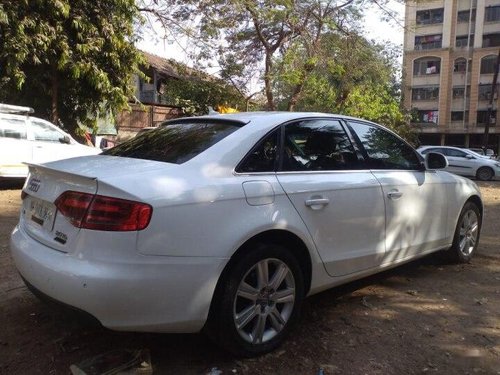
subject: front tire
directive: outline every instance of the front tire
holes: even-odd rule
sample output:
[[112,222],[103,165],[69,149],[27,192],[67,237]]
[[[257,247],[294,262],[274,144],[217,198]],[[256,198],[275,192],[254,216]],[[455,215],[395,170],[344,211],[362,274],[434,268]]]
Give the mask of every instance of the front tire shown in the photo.
[[482,167],[477,170],[476,176],[479,180],[484,181],[488,181],[492,179],[494,175],[494,171],[491,168],[487,167]]
[[257,356],[273,350],[283,342],[292,327],[298,320],[301,306],[304,295],[304,284],[302,272],[298,261],[288,250],[281,246],[272,244],[260,244],[247,251],[231,264],[230,268],[224,277],[215,296],[214,305],[209,318],[209,335],[214,341],[230,352],[238,356],[245,357]]
[[456,228],[452,245],[450,249],[446,252],[450,261],[457,263],[469,263],[478,246],[481,226],[481,214],[478,206],[469,200],[464,206],[460,214]]

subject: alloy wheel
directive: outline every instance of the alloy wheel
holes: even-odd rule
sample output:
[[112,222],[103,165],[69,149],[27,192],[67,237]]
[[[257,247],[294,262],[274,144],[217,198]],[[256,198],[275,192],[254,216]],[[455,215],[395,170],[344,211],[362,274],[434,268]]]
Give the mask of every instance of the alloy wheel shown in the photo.
[[469,209],[463,216],[459,234],[459,247],[460,251],[463,255],[468,256],[473,252],[478,237],[479,219],[475,211]]
[[282,331],[292,314],[296,296],[296,288],[293,274],[287,264],[278,259],[269,258],[258,261],[244,276],[237,289],[233,309],[233,318],[238,334],[247,342],[251,344],[262,344],[272,339]]

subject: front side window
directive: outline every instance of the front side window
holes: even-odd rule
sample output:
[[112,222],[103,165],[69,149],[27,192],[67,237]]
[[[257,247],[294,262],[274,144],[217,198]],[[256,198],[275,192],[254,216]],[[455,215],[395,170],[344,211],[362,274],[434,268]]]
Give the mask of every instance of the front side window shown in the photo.
[[191,159],[204,151],[238,129],[242,125],[238,123],[221,122],[209,121],[201,122],[170,124],[163,125],[155,129],[137,136],[132,139],[110,149],[100,155],[110,155],[181,164]]
[[4,118],[0,118],[0,138],[24,139],[26,139],[26,126],[25,121],[20,119]]
[[275,172],[277,159],[280,129],[277,129],[260,141],[257,145],[245,158],[236,170],[241,173],[262,172]]
[[64,140],[64,134],[58,131],[48,124],[40,121],[31,120],[31,129],[33,133],[34,139],[36,141],[60,143],[63,138]]
[[359,169],[361,166],[356,153],[347,135],[339,121],[335,120],[308,120],[286,125],[284,138],[282,171],[321,171],[342,170]]
[[379,127],[373,125],[352,121],[348,121],[351,127],[357,136],[366,153],[368,165],[370,169],[377,169],[416,170],[421,169],[421,163],[415,151],[403,141],[389,132]]

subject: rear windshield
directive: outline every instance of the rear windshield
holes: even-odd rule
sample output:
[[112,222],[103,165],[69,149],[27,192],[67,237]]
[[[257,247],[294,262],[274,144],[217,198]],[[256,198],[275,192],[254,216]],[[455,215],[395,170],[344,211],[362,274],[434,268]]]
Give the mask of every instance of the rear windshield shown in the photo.
[[172,163],[181,164],[193,158],[218,142],[239,128],[239,124],[225,123],[199,123],[187,123],[163,125],[156,129],[139,134],[134,138],[110,149],[100,155],[109,155],[159,161]]

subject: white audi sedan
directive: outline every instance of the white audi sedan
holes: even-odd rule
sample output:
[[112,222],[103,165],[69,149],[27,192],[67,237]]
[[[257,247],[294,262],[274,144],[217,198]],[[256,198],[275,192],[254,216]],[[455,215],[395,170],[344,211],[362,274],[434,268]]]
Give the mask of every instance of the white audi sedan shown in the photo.
[[480,191],[472,181],[440,170],[448,164],[443,155],[430,152],[423,158],[400,137],[383,127],[364,120],[335,115],[308,113],[240,113],[173,120],[96,156],[82,157],[32,166],[22,193],[23,204],[20,220],[11,237],[11,251],[18,270],[33,291],[93,314],[104,326],[115,330],[169,332],[196,332],[203,329],[218,344],[238,355],[249,356],[267,352],[279,346],[298,318],[303,298],[331,287],[384,270],[441,249],[453,261],[468,262],[477,248],[483,213]]

